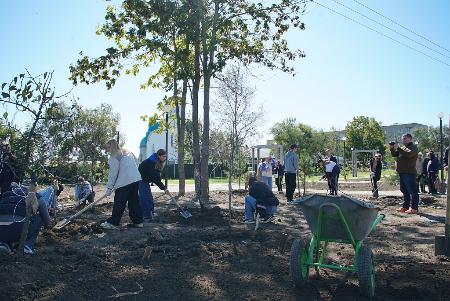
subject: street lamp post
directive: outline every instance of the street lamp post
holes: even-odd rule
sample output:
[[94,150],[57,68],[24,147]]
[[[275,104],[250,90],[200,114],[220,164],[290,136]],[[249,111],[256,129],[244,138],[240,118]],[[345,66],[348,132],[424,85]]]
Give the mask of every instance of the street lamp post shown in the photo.
[[168,115],[170,110],[170,106],[166,104],[163,109],[165,113],[166,132],[165,141],[165,149],[167,153],[167,161],[165,169],[165,185],[167,188],[168,182],[168,167],[167,167],[169,159],[168,140],[168,130],[169,126]]
[[440,121],[440,159],[441,167],[440,165],[441,177],[441,191],[440,191],[443,195],[445,192],[444,173],[443,162],[443,135],[442,118],[444,117],[444,113],[443,112],[439,112],[437,115]]
[[343,162],[344,166],[346,165],[346,161],[345,154],[346,148],[345,146],[346,138],[345,136],[340,139],[343,141]]

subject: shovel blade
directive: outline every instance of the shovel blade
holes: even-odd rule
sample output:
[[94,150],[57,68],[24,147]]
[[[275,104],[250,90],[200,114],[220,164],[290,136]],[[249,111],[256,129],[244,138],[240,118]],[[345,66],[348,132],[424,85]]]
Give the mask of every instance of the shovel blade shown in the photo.
[[181,210],[180,213],[183,218],[188,219],[188,218],[192,217],[192,215],[189,211],[183,210]]
[[70,223],[70,220],[66,218],[62,220],[57,223],[53,228],[58,230],[61,229]]

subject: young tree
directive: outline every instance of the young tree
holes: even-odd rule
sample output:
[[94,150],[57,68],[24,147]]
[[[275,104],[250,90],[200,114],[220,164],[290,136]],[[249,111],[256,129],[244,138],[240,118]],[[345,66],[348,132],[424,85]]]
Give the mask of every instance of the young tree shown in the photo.
[[253,102],[254,89],[250,88],[246,82],[245,75],[240,67],[236,66],[230,66],[224,74],[218,77],[220,84],[217,92],[218,96],[218,100],[214,105],[214,110],[217,114],[217,118],[222,130],[225,134],[228,147],[225,148],[228,159],[229,174],[228,176],[229,216],[231,222],[232,177],[236,174],[238,154],[243,152],[245,147],[245,142],[259,134],[257,130],[262,120],[262,107],[254,107]]
[[[415,129],[412,134],[413,136],[413,140],[418,143],[418,147],[421,151],[426,150],[432,150],[436,153],[440,153],[440,127],[434,127],[430,126],[427,128],[423,128]],[[449,141],[448,136],[449,131],[447,125],[443,125],[443,133],[444,149],[445,149],[447,141]]]
[[27,113],[31,119],[31,124],[24,132],[22,136],[24,149],[24,154],[21,160],[22,174],[28,174],[35,179],[35,172],[32,167],[33,153],[36,142],[39,135],[37,129],[40,123],[51,118],[51,112],[55,109],[57,100],[67,97],[68,93],[58,96],[55,95],[55,89],[52,85],[53,71],[44,73],[34,77],[27,69],[26,72],[15,77],[8,83],[3,83],[1,86],[2,92],[0,96],[0,103],[15,107],[20,112]]

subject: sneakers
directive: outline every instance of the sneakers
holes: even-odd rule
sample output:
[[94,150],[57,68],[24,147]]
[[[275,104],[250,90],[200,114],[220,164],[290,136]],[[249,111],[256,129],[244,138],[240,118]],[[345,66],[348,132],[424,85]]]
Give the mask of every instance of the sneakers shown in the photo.
[[34,253],[34,252],[31,246],[25,245],[23,251],[26,255],[27,254],[33,255]]
[[404,213],[409,210],[406,208],[400,207],[402,208],[398,208],[397,211],[397,212]]
[[143,228],[143,223],[131,223],[127,224],[128,227],[135,228]]
[[243,218],[242,223],[245,224],[252,224],[256,222],[254,221],[256,220],[250,219]]
[[106,221],[100,224],[101,228],[105,229],[106,230],[118,230],[119,228],[119,227],[112,224]]

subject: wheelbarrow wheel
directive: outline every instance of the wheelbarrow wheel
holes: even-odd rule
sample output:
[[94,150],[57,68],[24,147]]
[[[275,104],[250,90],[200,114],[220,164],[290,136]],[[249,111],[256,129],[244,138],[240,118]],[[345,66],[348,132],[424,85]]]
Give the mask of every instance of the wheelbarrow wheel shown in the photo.
[[357,262],[358,268],[358,276],[360,291],[360,293],[366,297],[370,298],[374,297],[375,291],[375,275],[373,257],[373,253],[370,247],[362,245],[359,251]]
[[308,246],[304,240],[299,239],[295,239],[292,243],[291,247],[290,262],[290,270],[291,278],[295,286],[299,287],[303,285],[308,281],[309,273],[309,266],[307,265],[308,257]]

